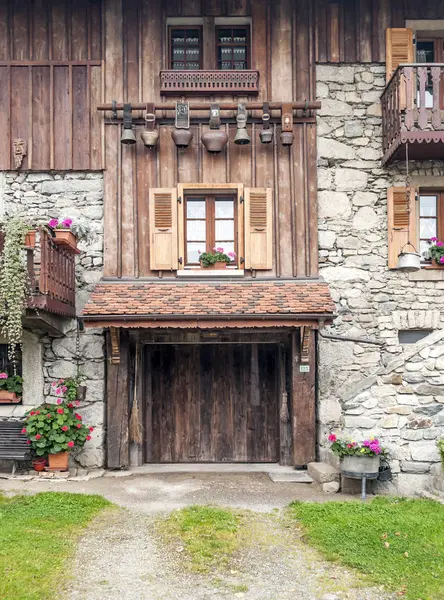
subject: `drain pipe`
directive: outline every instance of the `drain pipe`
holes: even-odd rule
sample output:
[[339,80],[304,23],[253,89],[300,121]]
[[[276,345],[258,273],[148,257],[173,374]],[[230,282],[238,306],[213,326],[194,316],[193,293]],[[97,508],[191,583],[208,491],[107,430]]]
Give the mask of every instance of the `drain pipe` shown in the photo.
[[341,336],[329,334],[325,334],[320,331],[319,332],[320,337],[327,339],[339,341],[347,341],[368,344],[382,346],[384,345],[384,342],[373,339],[367,339],[356,337]]

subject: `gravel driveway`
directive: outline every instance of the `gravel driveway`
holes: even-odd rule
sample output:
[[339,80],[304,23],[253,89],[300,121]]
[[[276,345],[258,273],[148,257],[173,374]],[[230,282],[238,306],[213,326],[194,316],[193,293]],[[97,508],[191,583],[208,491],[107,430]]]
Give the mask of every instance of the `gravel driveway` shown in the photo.
[[[248,600],[387,600],[395,597],[383,593],[380,589],[363,587],[352,572],[325,561],[302,541],[295,527],[286,527],[284,508],[293,500],[321,501],[351,499],[342,495],[327,496],[310,484],[275,484],[264,474],[161,474],[132,478],[108,477],[86,482],[68,481],[0,481],[0,490],[6,493],[34,493],[46,490],[101,494],[120,507],[105,512],[94,521],[80,541],[73,569],[73,577],[62,600],[195,600],[237,598]],[[248,511],[247,522],[251,532],[250,538],[227,572],[204,576],[188,572],[183,564],[181,548],[174,545],[166,547],[155,537],[154,520],[171,511],[192,504],[212,504]]]

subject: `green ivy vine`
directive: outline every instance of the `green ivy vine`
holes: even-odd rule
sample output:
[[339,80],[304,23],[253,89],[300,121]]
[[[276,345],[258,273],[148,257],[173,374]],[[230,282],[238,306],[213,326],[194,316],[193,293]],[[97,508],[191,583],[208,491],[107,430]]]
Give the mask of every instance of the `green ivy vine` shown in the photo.
[[16,347],[22,343],[22,319],[26,306],[26,301],[28,289],[28,274],[24,250],[25,237],[30,227],[23,220],[15,216],[6,219],[1,225],[4,240],[4,244],[0,259],[0,329],[2,333],[8,339],[8,356],[11,361],[14,357]]

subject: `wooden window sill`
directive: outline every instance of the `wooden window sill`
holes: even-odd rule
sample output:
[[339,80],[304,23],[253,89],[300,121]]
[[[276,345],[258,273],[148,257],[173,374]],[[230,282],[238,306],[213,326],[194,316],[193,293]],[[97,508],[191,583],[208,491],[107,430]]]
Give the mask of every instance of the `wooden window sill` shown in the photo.
[[211,270],[203,268],[192,268],[190,269],[181,269],[177,271],[177,277],[204,278],[237,278],[244,277],[244,269],[219,269]]

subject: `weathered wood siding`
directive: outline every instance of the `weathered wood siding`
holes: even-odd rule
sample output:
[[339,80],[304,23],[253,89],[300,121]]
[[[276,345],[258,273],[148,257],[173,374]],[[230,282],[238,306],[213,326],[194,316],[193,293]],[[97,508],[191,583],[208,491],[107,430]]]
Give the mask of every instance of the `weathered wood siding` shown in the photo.
[[21,168],[25,170],[74,170],[101,169],[103,165],[102,148],[103,120],[95,108],[102,99],[102,7],[101,1],[77,0],[25,0],[18,2],[0,0],[0,169],[15,169],[12,150],[14,139],[24,139],[27,144],[27,152]]
[[323,63],[354,63],[385,62],[385,30],[390,27],[405,27],[405,19],[444,19],[444,2],[439,0],[356,0],[314,0],[315,16],[315,52],[316,62]]

